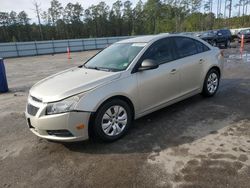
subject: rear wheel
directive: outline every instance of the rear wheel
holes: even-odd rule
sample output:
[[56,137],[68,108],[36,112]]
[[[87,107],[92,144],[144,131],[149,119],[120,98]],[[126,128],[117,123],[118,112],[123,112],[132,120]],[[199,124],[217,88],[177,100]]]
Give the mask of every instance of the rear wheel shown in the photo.
[[93,126],[93,130],[95,134],[96,137],[104,141],[114,141],[122,137],[127,131],[131,124],[132,120],[132,115],[130,107],[125,101],[118,99],[114,99],[103,104],[98,110],[94,118]]
[[211,69],[207,74],[204,81],[202,95],[206,97],[210,97],[214,96],[218,89],[219,85],[220,77],[219,72],[215,69]]

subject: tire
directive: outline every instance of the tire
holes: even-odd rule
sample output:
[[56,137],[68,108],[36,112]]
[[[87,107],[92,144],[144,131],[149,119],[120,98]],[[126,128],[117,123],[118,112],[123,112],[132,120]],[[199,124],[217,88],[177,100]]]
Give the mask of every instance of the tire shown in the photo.
[[225,48],[230,48],[230,40],[227,40],[225,43]]
[[[207,74],[204,81],[203,86],[202,95],[206,97],[211,97],[215,95],[219,87],[220,77],[220,76],[219,72],[215,69],[210,69]],[[216,81],[217,78],[217,83]]]
[[95,138],[107,142],[111,142],[116,140],[120,138],[126,134],[132,122],[132,112],[130,107],[125,101],[118,99],[115,99],[108,101],[105,103],[99,108],[94,116],[92,126]]

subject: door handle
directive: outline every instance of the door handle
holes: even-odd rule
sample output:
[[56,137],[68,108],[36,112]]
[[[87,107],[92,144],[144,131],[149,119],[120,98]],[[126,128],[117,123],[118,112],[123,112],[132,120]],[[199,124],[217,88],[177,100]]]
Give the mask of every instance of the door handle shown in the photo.
[[173,74],[174,74],[178,71],[176,69],[172,69],[170,73]]

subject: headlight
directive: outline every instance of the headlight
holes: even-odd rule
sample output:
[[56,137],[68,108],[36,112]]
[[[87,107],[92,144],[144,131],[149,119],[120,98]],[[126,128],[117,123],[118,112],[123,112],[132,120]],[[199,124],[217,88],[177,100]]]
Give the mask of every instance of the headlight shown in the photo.
[[46,108],[46,115],[50,115],[55,114],[67,112],[74,110],[74,109],[76,105],[80,99],[80,96],[75,96],[71,97],[61,101],[53,103],[49,103],[47,107]]

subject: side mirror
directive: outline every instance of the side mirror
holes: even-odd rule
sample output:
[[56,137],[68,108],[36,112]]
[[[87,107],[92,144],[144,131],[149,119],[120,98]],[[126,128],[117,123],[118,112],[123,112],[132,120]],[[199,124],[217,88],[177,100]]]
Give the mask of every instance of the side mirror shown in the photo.
[[154,69],[158,68],[159,66],[154,60],[150,59],[145,59],[141,64],[141,65],[138,70],[141,71],[147,70]]

